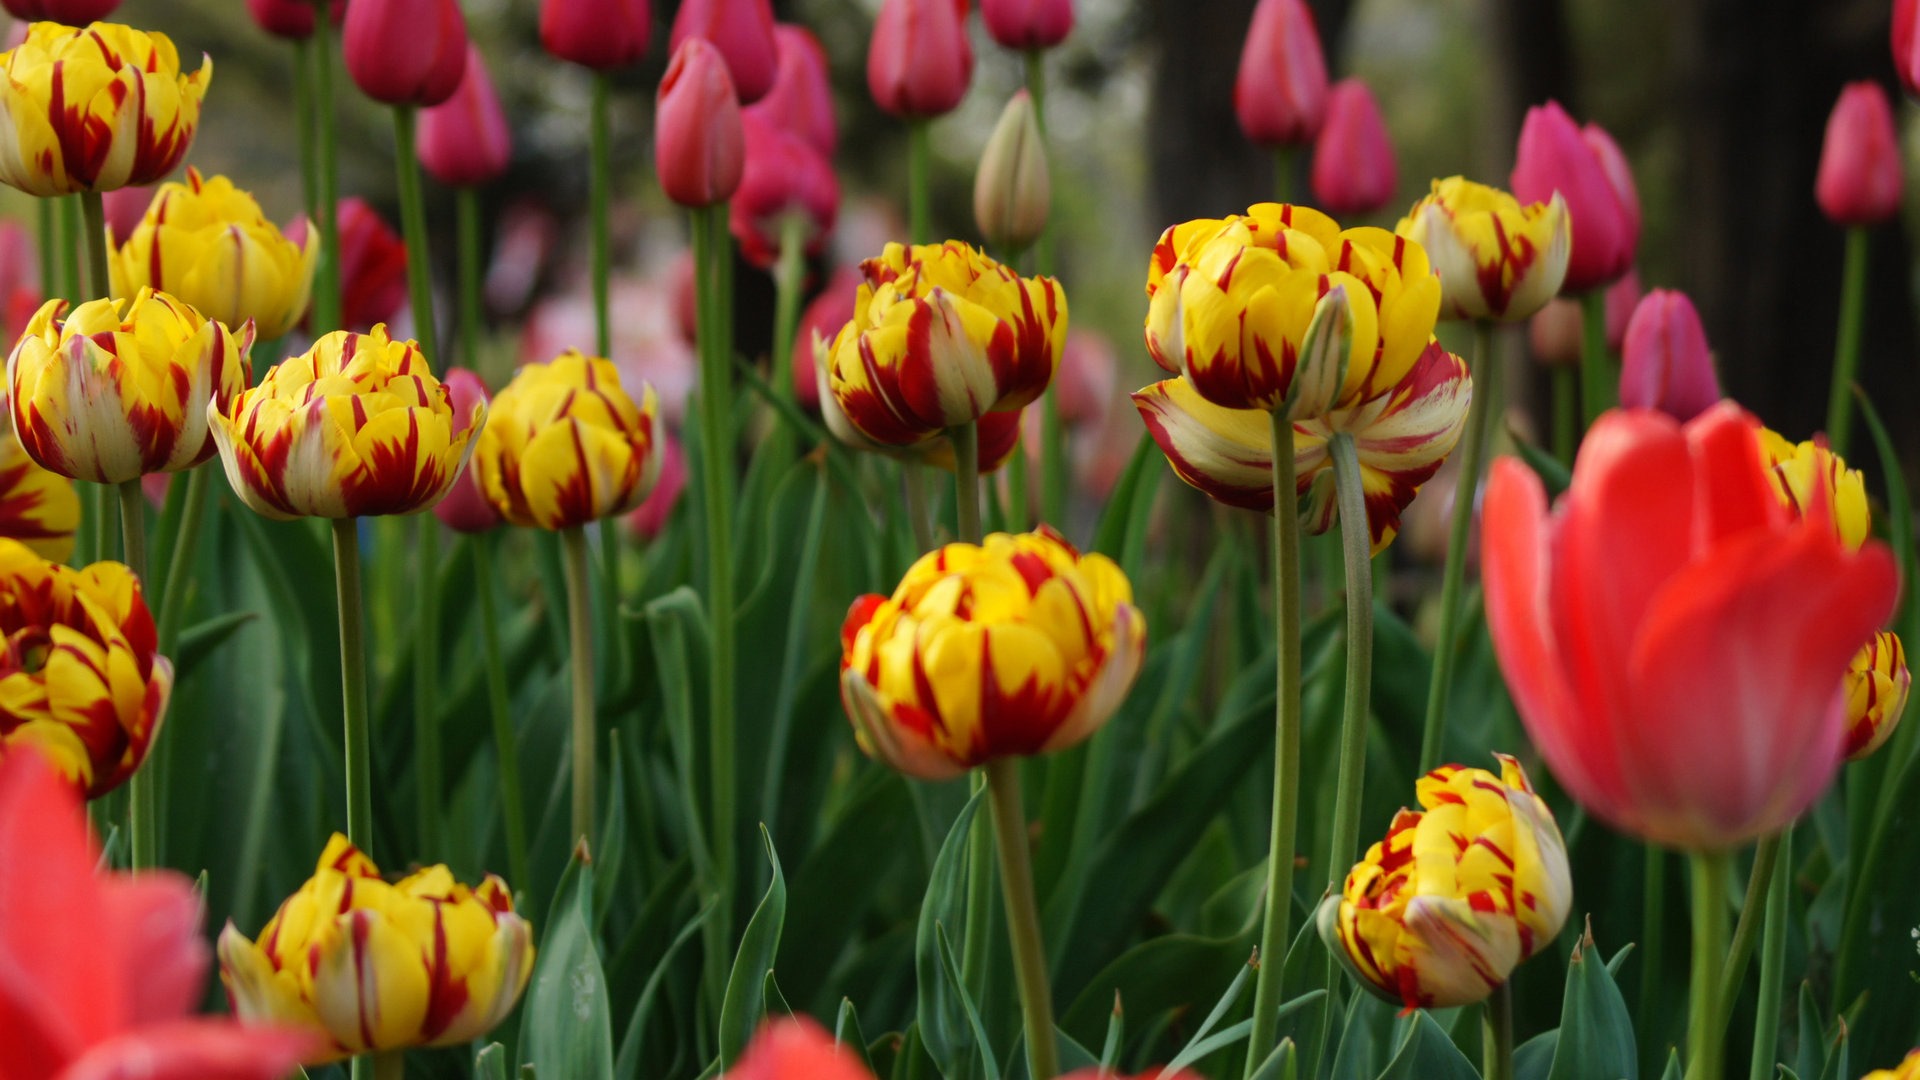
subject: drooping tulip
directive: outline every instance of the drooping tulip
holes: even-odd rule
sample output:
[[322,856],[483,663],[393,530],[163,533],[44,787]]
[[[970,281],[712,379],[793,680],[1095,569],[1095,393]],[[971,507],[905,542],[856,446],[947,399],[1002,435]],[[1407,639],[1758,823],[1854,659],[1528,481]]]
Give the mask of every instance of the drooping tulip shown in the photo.
[[651,38],[651,0],[542,0],[540,23],[541,41],[547,52],[561,59],[602,71],[628,66],[644,58]]
[[426,171],[442,184],[458,187],[480,186],[496,179],[506,171],[513,154],[512,136],[507,119],[479,48],[470,44],[464,74],[456,92],[445,101],[421,112],[416,131],[415,152]]
[[1875,81],[1858,81],[1845,85],[1828,119],[1816,181],[1816,198],[1826,218],[1843,227],[1872,226],[1891,220],[1900,210],[1903,187],[1902,153],[1891,107],[1884,89]]
[[1242,132],[1255,144],[1277,147],[1306,146],[1314,141],[1327,117],[1328,78],[1322,46],[1313,17],[1304,0],[1258,0],[1243,47],[1234,88],[1234,105]]
[[[1551,301],[1529,321],[1529,343],[1536,361],[1549,366],[1575,366],[1580,362],[1582,347],[1582,316],[1579,300],[1562,297]],[[1607,289],[1605,295],[1605,332],[1607,348],[1617,354],[1623,347],[1627,325],[1642,296],[1640,279],[1636,270],[1631,270]]]
[[910,119],[923,119],[943,115],[957,107],[970,85],[974,59],[964,26],[969,0],[885,0],[875,20],[867,58],[867,85],[876,105],[893,116]]
[[703,38],[714,46],[725,61],[741,104],[751,104],[765,96],[774,85],[778,57],[771,0],[682,0],[676,12],[670,39],[670,51],[677,52],[681,44],[690,38]]
[[1616,282],[1632,265],[1637,249],[1640,225],[1638,197],[1623,155],[1610,137],[1594,123],[1580,129],[1556,101],[1528,109],[1521,133],[1511,180],[1512,193],[1524,203],[1546,203],[1558,192],[1571,215],[1572,247],[1563,289],[1574,294]]
[[1753,419],[1724,402],[1685,425],[1647,409],[1603,414],[1581,446],[1571,485],[1550,516],[1543,487],[1531,469],[1511,457],[1495,462],[1484,503],[1482,552],[1488,621],[1499,662],[1531,738],[1563,787],[1598,818],[1647,840],[1692,851],[1722,851],[1780,829],[1803,813],[1828,786],[1842,757],[1846,706],[1841,687],[1849,659],[1890,615],[1898,588],[1893,558],[1876,542],[1850,552],[1823,519],[1798,519],[1775,497]]
[[1046,228],[1051,206],[1051,184],[1045,144],[1032,98],[1024,88],[1011,97],[987,141],[976,171],[973,198],[974,218],[982,236],[997,250],[1012,256],[1031,246]]
[[675,202],[694,209],[729,200],[741,184],[746,154],[741,110],[722,54],[703,38],[687,38],[675,51],[657,94],[655,138],[656,170],[664,193]]
[[1566,203],[1556,192],[1549,201],[1524,206],[1509,193],[1456,176],[1434,181],[1429,195],[1415,203],[1395,230],[1423,246],[1439,277],[1443,296],[1442,310],[1444,318],[1513,321],[1534,315],[1559,293],[1567,272],[1572,246]]
[[[312,36],[315,30],[315,4],[310,0],[246,0],[247,7],[255,22],[264,30],[273,35],[292,40],[304,40]],[[338,27],[344,16],[345,0],[332,0],[329,6],[330,23]]]
[[457,0],[354,0],[347,8],[342,39],[345,67],[359,89],[373,100],[390,105],[433,106],[449,99],[460,85],[468,54],[467,28]]
[[[502,519],[479,487],[476,469],[464,469],[447,494],[432,508],[441,523],[458,532],[475,533],[488,531],[501,524]],[[477,374],[465,368],[451,367],[442,380],[447,389],[455,420],[455,438],[465,433],[467,420],[477,413],[485,413],[490,400],[486,385]]]
[[1618,394],[1623,408],[1656,408],[1684,423],[1723,399],[1702,322],[1691,300],[1679,290],[1653,289],[1641,299],[1626,329]]
[[1328,90],[1325,119],[1316,139],[1310,176],[1311,188],[1321,207],[1333,214],[1371,214],[1391,203],[1399,181],[1393,148],[1379,106],[1371,90],[1358,78],[1347,78],[1335,84]]
[[747,261],[762,268],[771,267],[780,257],[785,225],[790,218],[801,222],[800,241],[807,255],[816,255],[823,249],[839,212],[840,186],[831,164],[805,138],[780,128],[750,110],[741,116],[745,159],[740,182],[730,201],[729,228]]
[[74,27],[81,27],[106,18],[118,8],[122,0],[0,0],[0,6],[15,18],[32,22],[51,21]]
[[815,352],[833,341],[840,329],[854,318],[861,275],[851,267],[841,267],[833,272],[819,293],[803,310],[798,326],[792,353],[795,398],[804,409],[815,410],[821,406],[820,386],[816,378]]
[[828,63],[824,49],[813,33],[804,27],[785,23],[774,26],[777,64],[773,85],[766,95],[745,108],[745,113],[758,115],[772,122],[775,126],[803,137],[829,160],[837,148],[838,130]]

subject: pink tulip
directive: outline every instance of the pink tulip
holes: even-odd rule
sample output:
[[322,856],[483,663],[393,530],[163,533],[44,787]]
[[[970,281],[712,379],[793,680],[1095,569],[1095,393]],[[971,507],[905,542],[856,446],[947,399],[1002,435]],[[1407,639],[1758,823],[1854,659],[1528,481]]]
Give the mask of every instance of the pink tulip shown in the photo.
[[834,272],[825,285],[804,310],[799,323],[793,348],[793,382],[796,400],[810,412],[819,409],[819,391],[815,367],[814,342],[816,338],[830,344],[845,325],[853,319],[862,275],[852,267],[841,267]]
[[54,21],[70,26],[83,26],[111,15],[120,6],[121,0],[0,0],[0,5],[15,18],[30,21]]
[[463,78],[454,95],[441,104],[421,111],[416,134],[416,152],[424,168],[442,184],[459,187],[481,186],[497,178],[507,170],[513,150],[508,122],[479,49],[470,45]]
[[[480,490],[477,471],[470,467],[464,470],[442,500],[432,510],[443,524],[456,531],[466,533],[481,533],[497,527],[502,519],[491,503]],[[448,389],[453,410],[456,438],[465,430],[474,404],[491,401],[484,380],[471,370],[452,366],[441,379]]]
[[1903,185],[1902,157],[1891,107],[1884,89],[1876,82],[1860,81],[1845,85],[1828,120],[1816,182],[1816,196],[1823,212],[1833,223],[1847,227],[1879,225],[1895,217],[1900,207]]
[[884,111],[901,118],[927,118],[942,115],[957,107],[969,88],[974,61],[966,32],[967,0],[885,0],[874,25],[867,61],[868,86],[875,103]]
[[108,232],[114,243],[123,244],[138,227],[151,203],[155,192],[155,186],[131,186],[116,189],[103,193],[103,206]]
[[1920,96],[1920,0],[1895,0],[1890,35],[1894,65],[1904,88],[1909,95]]
[[1773,490],[1753,419],[1731,403],[1721,403],[1686,425],[1650,410],[1617,410],[1601,417],[1580,448],[1571,487],[1550,514],[1542,484],[1529,468],[1512,457],[1495,462],[1484,503],[1482,560],[1488,621],[1498,659],[1528,732],[1558,780],[1586,809],[1616,827],[1656,843],[1697,851],[1722,851],[1789,825],[1825,791],[1839,765],[1847,712],[1842,681],[1852,655],[1892,612],[1899,585],[1893,558],[1879,542],[1849,553],[1821,505],[1800,517]]
[[1397,170],[1391,141],[1375,97],[1362,80],[1351,78],[1335,83],[1328,93],[1325,122],[1316,141],[1310,177],[1312,189],[1320,208],[1337,215],[1374,213],[1392,202],[1397,185]]
[[1617,281],[1631,266],[1637,250],[1640,222],[1638,199],[1626,161],[1611,138],[1594,124],[1580,129],[1556,101],[1527,110],[1511,179],[1512,192],[1524,203],[1548,201],[1557,190],[1566,201],[1572,218],[1573,246],[1563,291],[1576,294]]
[[1676,290],[1653,289],[1638,303],[1625,334],[1620,385],[1620,402],[1623,407],[1657,409],[1684,423],[1709,409],[1722,398],[1705,332],[1695,307],[1685,294]]
[[[312,36],[315,28],[315,5],[307,0],[246,0],[249,12],[262,29],[277,36],[293,40],[303,40]],[[331,23],[338,27],[344,15],[345,0],[332,0],[329,10]]]
[[597,70],[608,70],[632,65],[645,56],[651,37],[650,0],[544,0],[541,10],[540,31],[543,46],[552,56]]
[[677,47],[659,88],[656,109],[655,148],[656,168],[662,188],[670,199],[684,206],[698,208],[728,200],[741,183],[745,153],[740,106],[725,62],[718,50],[703,38],[691,37]]
[[630,532],[637,540],[648,542],[657,538],[666,528],[687,484],[688,477],[685,456],[678,440],[663,430],[663,455],[660,475],[646,499],[627,516],[626,523]]
[[690,38],[704,38],[716,48],[724,59],[741,104],[750,104],[764,97],[774,85],[777,61],[774,21],[770,0],[683,0],[675,16],[670,42],[670,50],[677,52],[682,43]]
[[0,757],[0,889],[0,1077],[54,1080],[274,1080],[289,1073],[318,1040],[312,1033],[284,1028],[244,1028],[228,1018],[194,1018],[209,967],[210,951],[200,933],[201,903],[188,878],[166,871],[134,875],[97,872],[98,859],[78,797],[28,744]]
[[1243,47],[1234,90],[1234,105],[1242,131],[1250,141],[1266,146],[1303,146],[1313,142],[1322,127],[1327,111],[1328,80],[1322,47],[1311,11],[1303,0],[1259,0]]
[[385,104],[433,106],[452,97],[464,74],[468,44],[465,22],[457,0],[355,0],[347,8],[342,45],[347,71],[365,95]]
[[741,181],[730,203],[730,228],[746,260],[760,268],[770,267],[779,258],[785,219],[795,214],[804,222],[802,243],[808,255],[817,255],[823,247],[836,219],[840,198],[839,182],[830,163],[804,138],[775,126],[749,111],[742,115],[746,158]]
[[1050,49],[1060,44],[1072,31],[1074,24],[1073,0],[982,0],[981,11],[988,31],[999,44],[1008,49],[1019,51]]
[[798,134],[812,144],[822,155],[831,158],[836,149],[838,132],[827,58],[817,38],[806,28],[790,24],[778,24],[775,28],[777,63],[773,86],[766,95],[744,110],[761,115],[778,127]]

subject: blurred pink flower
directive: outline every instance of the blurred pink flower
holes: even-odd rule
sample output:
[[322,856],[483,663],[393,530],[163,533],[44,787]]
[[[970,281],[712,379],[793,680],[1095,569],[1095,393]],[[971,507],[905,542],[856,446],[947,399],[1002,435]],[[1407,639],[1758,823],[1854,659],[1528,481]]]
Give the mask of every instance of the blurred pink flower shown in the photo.
[[415,140],[416,153],[427,172],[442,184],[450,186],[479,186],[493,181],[506,171],[513,154],[512,138],[505,113],[478,47],[470,45],[464,75],[454,95],[441,104],[421,110]]
[[1323,51],[1312,14],[1304,0],[1261,0],[1254,11],[1240,57],[1234,92],[1234,104],[1240,127],[1249,140],[1263,146],[1304,146],[1313,142],[1324,122],[1327,108],[1328,80]]
[[827,58],[823,47],[810,30],[794,24],[776,24],[777,64],[773,86],[765,96],[744,109],[747,114],[758,114],[778,126],[803,137],[823,155],[831,159],[837,147],[838,130]]
[[807,140],[749,111],[741,117],[746,159],[740,184],[730,204],[730,230],[747,262],[766,269],[779,259],[784,219],[790,214],[799,215],[805,223],[803,245],[808,256],[820,253],[836,220],[840,198],[839,180],[827,159]]
[[1886,93],[1877,82],[1861,81],[1845,85],[1832,111],[1825,132],[1816,183],[1816,198],[1824,214],[1834,223],[1845,227],[1878,225],[1892,219],[1899,211],[1903,190],[1902,156],[1892,110]]
[[1655,289],[1648,292],[1636,308],[1627,329],[1623,350],[1619,389],[1620,404],[1625,408],[1655,408],[1684,423],[1707,410],[1722,398],[1705,332],[1696,309],[1686,294],[1677,290]]
[[969,89],[974,61],[965,26],[969,0],[884,0],[874,25],[867,60],[867,81],[873,100],[883,111],[900,118],[924,118],[942,115],[956,108]]
[[703,38],[712,44],[726,64],[741,105],[752,104],[766,95],[774,84],[777,60],[773,13],[770,0],[682,0],[676,13],[668,48],[675,53],[688,38]]
[[1316,141],[1310,175],[1311,186],[1320,208],[1338,216],[1375,213],[1393,201],[1398,179],[1393,147],[1378,105],[1370,89],[1358,78],[1347,78],[1333,85],[1328,93],[1325,122]]
[[1579,127],[1556,101],[1527,110],[1510,181],[1513,193],[1523,203],[1548,201],[1557,190],[1566,201],[1571,217],[1573,245],[1563,291],[1577,294],[1615,282],[1632,267],[1637,249],[1641,218],[1637,194],[1626,160],[1610,136],[1595,124]]
[[[610,283],[610,304],[618,316],[613,321],[612,361],[618,369],[624,388],[636,389],[642,380],[653,386],[658,396],[661,419],[678,429],[698,375],[693,347],[680,335],[672,309],[670,291],[665,280],[615,276]],[[578,289],[538,301],[528,313],[521,335],[520,362],[546,362],[571,347],[591,351],[595,333],[592,299],[583,282]]]
[[[1580,301],[1558,297],[1529,320],[1529,339],[1534,357],[1538,362],[1552,366],[1571,366],[1579,364],[1582,347],[1582,315]],[[1637,270],[1630,270],[1607,289],[1605,304],[1606,337],[1609,350],[1617,353],[1622,349],[1627,326],[1642,293]]]
[[626,523],[632,535],[643,542],[655,539],[663,532],[680,500],[688,480],[685,456],[678,439],[663,428],[661,474],[647,498],[627,516]]
[[1075,20],[1072,0],[982,0],[981,7],[983,19],[990,34],[1002,47],[1017,51],[1048,49],[1057,46],[1072,32]]
[[468,40],[465,21],[457,0],[356,0],[347,7],[341,46],[347,71],[363,94],[383,104],[434,106],[451,97],[460,84],[467,58]]
[[606,70],[630,65],[644,57],[651,37],[651,17],[649,0],[544,0],[541,10],[540,31],[543,47],[555,57],[598,70]]
[[694,209],[728,200],[741,183],[745,154],[739,102],[726,64],[718,50],[703,38],[689,37],[678,46],[658,89],[655,122],[655,165],[662,189],[673,202]]
[[[479,488],[476,471],[470,465],[465,468],[444,497],[433,508],[434,513],[444,525],[458,532],[475,533],[487,531],[501,524],[501,516]],[[473,371],[459,367],[450,367],[441,380],[449,391],[457,435],[465,430],[466,422],[475,403],[491,401],[485,382]]]

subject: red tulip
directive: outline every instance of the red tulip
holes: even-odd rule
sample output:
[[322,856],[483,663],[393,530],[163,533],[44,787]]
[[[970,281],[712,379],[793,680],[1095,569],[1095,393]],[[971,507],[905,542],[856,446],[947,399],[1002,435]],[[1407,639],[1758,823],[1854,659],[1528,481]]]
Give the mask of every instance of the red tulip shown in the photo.
[[703,38],[712,43],[724,59],[742,106],[763,98],[774,85],[777,63],[774,21],[770,0],[683,0],[675,16],[669,47],[675,53],[688,38]]
[[1895,0],[1890,35],[1894,65],[1904,87],[1909,95],[1920,96],[1920,0]]
[[796,214],[805,222],[803,242],[807,255],[819,254],[836,219],[840,197],[838,180],[830,163],[809,143],[798,135],[775,127],[766,120],[749,112],[742,114],[745,160],[741,181],[730,203],[730,228],[746,260],[765,269],[779,259],[784,219]]
[[778,58],[773,86],[765,96],[747,108],[747,112],[758,113],[776,126],[801,135],[823,155],[830,159],[836,150],[838,133],[827,57],[817,38],[806,28],[790,24],[777,24],[774,31]]
[[479,186],[498,178],[509,166],[513,149],[509,125],[479,49],[469,44],[464,77],[454,95],[441,104],[421,111],[416,134],[416,152],[424,168],[442,184],[453,186]]
[[1335,215],[1366,214],[1380,210],[1393,200],[1397,184],[1397,171],[1392,144],[1376,100],[1367,86],[1356,77],[1337,82],[1328,93],[1325,121],[1315,144],[1310,180],[1319,207]]
[[1684,426],[1658,411],[1622,410],[1603,415],[1582,444],[1571,486],[1550,515],[1540,479],[1516,458],[1496,461],[1485,497],[1482,553],[1488,621],[1497,655],[1526,729],[1560,782],[1587,809],[1613,825],[1650,841],[1691,850],[1725,850],[1790,824],[1826,790],[1840,761],[1847,712],[1842,687],[1850,658],[1892,611],[1899,586],[1894,561],[1883,544],[1848,552],[1821,505],[1802,517],[1789,510],[1772,488],[1754,419],[1724,402]]
[[728,200],[741,184],[745,153],[740,106],[725,62],[718,49],[701,37],[686,38],[676,49],[659,88],[656,109],[655,147],[656,167],[661,185],[668,197],[683,206],[700,208]]
[[685,455],[677,439],[662,428],[662,461],[660,474],[648,496],[625,518],[629,531],[636,539],[645,542],[657,538],[665,529],[685,489],[688,478]]
[[1640,220],[1638,198],[1624,158],[1610,137],[1594,124],[1582,131],[1555,101],[1528,110],[1522,129],[1511,179],[1512,192],[1523,203],[1548,201],[1556,190],[1566,200],[1572,219],[1573,246],[1563,291],[1577,294],[1618,280],[1632,265],[1637,249]]
[[901,118],[927,118],[951,112],[964,97],[970,84],[974,60],[966,33],[967,0],[884,0],[874,25],[867,61],[868,86],[875,103],[884,111]]
[[[405,243],[366,201],[352,197],[339,201],[336,212],[340,254],[342,328],[362,332],[392,319],[407,300]],[[302,216],[283,230],[295,244],[305,244],[307,221]]]
[[[476,533],[489,531],[502,523],[501,517],[480,489],[475,469],[465,468],[442,500],[433,507],[433,512],[445,526],[459,532]],[[456,438],[464,431],[474,405],[490,401],[490,396],[483,380],[470,369],[451,366],[441,380],[448,390],[454,414]]]
[[1678,290],[1656,289],[1649,292],[1637,306],[1626,331],[1620,383],[1620,402],[1623,407],[1657,409],[1685,423],[1720,401],[1722,396],[1702,323],[1692,301]]
[[771,1020],[763,1024],[727,1076],[728,1080],[781,1080],[804,1077],[808,1080],[874,1080],[858,1055],[839,1046],[832,1036],[811,1019],[801,1016]]
[[1069,35],[1074,25],[1073,0],[982,0],[982,16],[989,32],[999,44],[1006,48],[1019,51],[1047,49],[1057,46]]
[[598,70],[609,70],[630,65],[645,57],[651,38],[650,0],[544,0],[541,10],[540,31],[543,47],[555,57]]
[[1900,207],[1903,183],[1901,151],[1890,104],[1884,89],[1873,81],[1858,81],[1844,87],[1828,120],[1816,183],[1816,196],[1824,214],[1836,224],[1849,227],[1877,225],[1894,218]]
[[[315,5],[307,0],[246,0],[248,9],[255,21],[268,33],[294,40],[305,40],[315,32]],[[332,0],[329,11],[331,24],[338,26],[344,15],[345,0]]]
[[466,63],[468,42],[464,18],[457,0],[356,0],[348,6],[343,35],[344,66],[364,94],[384,104],[432,106],[449,99],[460,84]]
[[1267,146],[1302,146],[1312,142],[1322,128],[1327,108],[1328,82],[1322,47],[1311,11],[1303,0],[1259,0],[1243,47],[1234,90],[1234,105],[1242,131],[1250,141]]
[[863,279],[858,271],[850,267],[841,267],[832,274],[825,285],[804,310],[800,319],[792,352],[793,382],[796,400],[810,412],[819,409],[819,386],[817,380],[814,351],[814,339],[829,343],[854,316],[858,290]]
[[111,15],[120,6],[121,0],[0,0],[0,6],[16,18],[29,21],[54,21],[70,26],[83,26]]

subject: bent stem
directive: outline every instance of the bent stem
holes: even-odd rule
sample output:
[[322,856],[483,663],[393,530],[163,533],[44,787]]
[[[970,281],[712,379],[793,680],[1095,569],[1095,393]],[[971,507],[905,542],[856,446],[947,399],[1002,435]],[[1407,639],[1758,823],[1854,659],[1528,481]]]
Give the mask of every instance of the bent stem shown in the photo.
[[1726,903],[1730,859],[1725,853],[1697,853],[1689,856],[1692,884],[1693,941],[1686,1080],[1723,1080],[1723,1037],[1719,1027],[1721,987],[1721,968],[1728,946]]
[[349,841],[363,853],[372,857],[371,778],[362,581],[356,518],[338,518],[331,521],[339,621],[344,723],[345,767],[347,790],[347,833]]
[[1513,1080],[1513,1025],[1511,983],[1505,981],[1495,988],[1483,1005],[1483,1080]]
[[501,808],[505,820],[509,867],[515,881],[528,881],[528,846],[521,781],[517,761],[517,747],[504,661],[499,636],[495,592],[494,535],[487,533],[474,536],[475,580],[487,677],[487,691],[499,773]]
[[1859,361],[1866,293],[1869,247],[1869,235],[1865,227],[1855,226],[1848,229],[1842,278],[1840,308],[1826,426],[1829,445],[1833,453],[1844,458],[1848,450],[1853,409],[1851,387],[1855,380]]
[[1791,917],[1789,892],[1792,873],[1792,825],[1779,834],[1779,854],[1769,882],[1764,937],[1761,955],[1761,978],[1750,1067],[1750,1080],[1772,1080],[1776,1073],[1777,1044],[1785,979],[1786,936]]
[[1365,502],[1362,473],[1353,437],[1339,432],[1328,444],[1334,470],[1346,577],[1346,681],[1329,871],[1340,875],[1353,861],[1359,833],[1359,814],[1364,778],[1366,731],[1369,713],[1373,643],[1372,535]]
[[1049,980],[1032,877],[1031,860],[1020,783],[1020,761],[1014,758],[999,758],[985,765],[1010,939],[1023,1014],[1030,1077],[1049,1080],[1058,1074],[1058,1057]]
[[925,119],[908,120],[908,172],[909,242],[914,245],[928,243],[930,236],[931,158],[930,121]]
[[1276,678],[1274,785],[1264,916],[1246,1075],[1252,1076],[1272,1051],[1278,1024],[1285,954],[1289,942],[1297,815],[1301,717],[1300,680],[1300,543],[1292,427],[1283,410],[1271,413],[1272,441],[1274,604],[1277,649]]
[[1723,966],[1720,984],[1723,988],[1718,1030],[1724,1034],[1731,1019],[1732,1012],[1763,922],[1763,911],[1771,918],[1767,897],[1771,888],[1782,843],[1782,834],[1778,833],[1763,838],[1757,845],[1744,902],[1733,933],[1727,958]]
[[575,526],[560,530],[566,586],[571,649],[572,703],[572,838],[582,840],[592,849],[595,798],[594,789],[596,773],[594,678],[591,599],[589,590],[587,546],[582,527]]
[[1580,366],[1582,385],[1582,405],[1585,425],[1589,428],[1608,407],[1614,395],[1612,367],[1607,347],[1605,322],[1606,292],[1605,288],[1595,288],[1582,295],[1581,304],[1583,339]]
[[[150,869],[157,865],[157,813],[159,780],[152,749],[149,745],[147,766],[135,771],[129,782],[129,807],[132,867],[135,871]],[[139,478],[119,483],[123,560],[145,589],[148,578],[147,569],[144,496]]]

